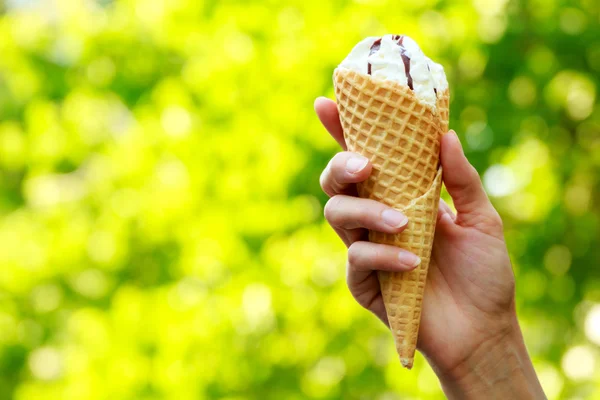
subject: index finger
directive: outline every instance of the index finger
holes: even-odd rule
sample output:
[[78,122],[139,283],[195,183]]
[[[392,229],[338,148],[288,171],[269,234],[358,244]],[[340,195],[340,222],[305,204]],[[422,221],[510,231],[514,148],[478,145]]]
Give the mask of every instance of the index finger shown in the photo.
[[338,110],[335,102],[330,99],[323,97],[318,97],[314,103],[314,109],[319,119],[323,125],[331,135],[340,145],[345,150],[347,150],[342,127],[340,123]]

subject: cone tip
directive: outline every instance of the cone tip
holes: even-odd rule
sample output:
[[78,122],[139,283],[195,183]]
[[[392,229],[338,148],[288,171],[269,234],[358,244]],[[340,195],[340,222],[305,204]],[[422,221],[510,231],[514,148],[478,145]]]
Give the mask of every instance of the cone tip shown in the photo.
[[413,364],[413,358],[400,358],[400,359],[402,366],[410,370],[412,368]]

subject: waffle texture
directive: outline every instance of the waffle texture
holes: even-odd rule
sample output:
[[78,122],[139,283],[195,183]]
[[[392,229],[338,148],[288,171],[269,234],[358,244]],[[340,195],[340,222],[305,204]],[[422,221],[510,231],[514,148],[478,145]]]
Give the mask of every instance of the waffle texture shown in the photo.
[[411,369],[417,342],[424,290],[433,241],[443,173],[439,164],[440,140],[448,128],[449,104],[449,91],[439,94],[436,110],[418,101],[412,90],[395,82],[374,79],[370,76],[339,67],[334,73],[334,83],[340,119],[348,149],[370,158],[374,169],[368,180],[357,186],[360,197],[374,199],[402,211],[409,219],[409,225],[401,234],[392,235],[373,231],[369,232],[369,240],[373,242],[394,245],[408,250],[418,255],[422,260],[420,265],[412,271],[399,273],[382,272],[378,273],[382,293],[390,326],[395,338],[396,346],[402,365]]

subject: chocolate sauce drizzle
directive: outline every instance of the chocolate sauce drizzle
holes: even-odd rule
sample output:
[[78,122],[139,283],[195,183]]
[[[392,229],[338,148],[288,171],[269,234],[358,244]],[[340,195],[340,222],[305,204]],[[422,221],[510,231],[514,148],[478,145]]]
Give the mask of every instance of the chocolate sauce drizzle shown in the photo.
[[[400,48],[400,52],[404,65],[407,78],[407,83],[410,89],[414,90],[412,77],[410,73],[410,58],[406,54],[406,50],[403,45],[404,35],[393,35],[392,40],[396,41]],[[382,38],[378,38],[373,44],[370,49],[369,56],[376,52],[380,49],[381,43]],[[368,73],[370,76],[372,71],[370,62],[368,65]]]
[[[374,42],[370,48],[369,56],[376,52],[380,49],[381,43],[381,37]],[[368,74],[371,75],[371,63],[368,63]]]

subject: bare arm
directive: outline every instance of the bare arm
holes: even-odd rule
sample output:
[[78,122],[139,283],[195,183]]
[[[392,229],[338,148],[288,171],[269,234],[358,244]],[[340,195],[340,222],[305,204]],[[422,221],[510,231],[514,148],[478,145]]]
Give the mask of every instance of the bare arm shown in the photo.
[[515,316],[512,328],[500,337],[492,338],[482,344],[466,359],[451,370],[445,373],[439,372],[438,375],[444,391],[449,399],[547,399],[535,372],[524,342],[518,323]]

